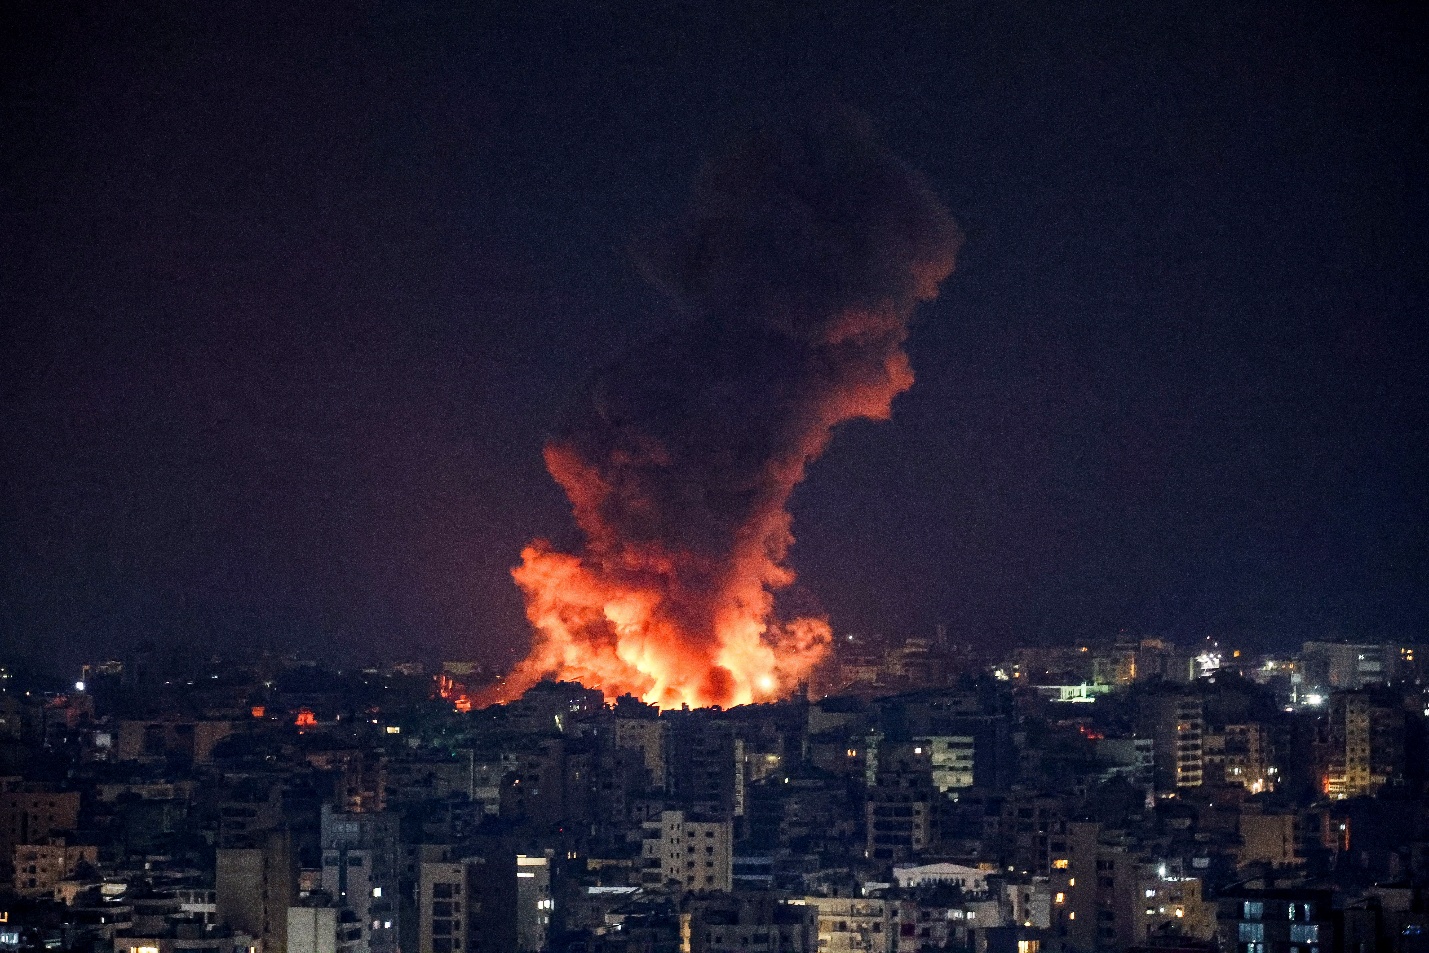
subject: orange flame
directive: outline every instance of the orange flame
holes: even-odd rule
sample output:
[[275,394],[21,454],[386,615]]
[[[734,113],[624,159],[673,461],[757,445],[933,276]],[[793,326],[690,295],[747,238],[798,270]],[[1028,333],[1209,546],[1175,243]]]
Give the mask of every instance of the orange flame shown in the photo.
[[592,542],[583,558],[560,552],[540,540],[525,548],[513,576],[526,596],[528,618],[538,633],[531,654],[506,678],[498,698],[516,697],[547,674],[599,688],[610,699],[629,693],[659,707],[736,705],[782,698],[807,679],[829,650],[832,629],[823,617],[801,617],[779,622],[774,617],[773,593],[793,583],[796,574],[783,562],[793,539],[786,503],[809,463],[824,450],[835,425],[850,418],[888,419],[893,399],[914,382],[905,354],[900,349],[826,394],[788,454],[769,463],[762,503],[738,534],[728,559],[716,560],[657,541],[627,542],[602,514],[613,489],[599,467],[585,463],[569,445],[552,442],[545,454],[548,470],[569,495],[578,524]]
[[843,420],[889,418],[894,398],[911,386],[914,376],[902,347],[912,312],[951,271],[961,235],[941,205],[901,164],[869,139],[862,123],[842,115],[815,126],[799,141],[759,139],[708,171],[689,222],[650,256],[651,278],[681,299],[692,320],[687,326],[634,351],[596,380],[580,425],[545,447],[546,468],[566,493],[587,544],[578,556],[539,540],[526,547],[514,572],[535,634],[531,652],[483,701],[512,699],[546,676],[581,682],[613,699],[628,693],[660,707],[735,705],[786,697],[830,651],[831,627],[822,616],[779,617],[774,596],[796,578],[785,560],[793,539],[788,499]]

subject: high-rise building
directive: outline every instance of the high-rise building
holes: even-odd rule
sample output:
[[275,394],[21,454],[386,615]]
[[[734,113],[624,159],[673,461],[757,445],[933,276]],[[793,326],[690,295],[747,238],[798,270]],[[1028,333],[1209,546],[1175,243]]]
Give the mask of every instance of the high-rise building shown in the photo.
[[1059,948],[1084,953],[1096,950],[1120,950],[1158,938],[1178,937],[1207,941],[1213,936],[1216,924],[1214,908],[1203,899],[1201,879],[1186,875],[1178,863],[1151,861],[1116,833],[1095,822],[1069,822],[1066,857],[1054,860],[1050,889],[1052,893],[1052,931],[1059,941]]
[[1296,820],[1294,814],[1265,813],[1259,805],[1248,802],[1241,807],[1237,823],[1237,831],[1240,841],[1236,856],[1238,868],[1260,863],[1279,868],[1297,865],[1302,861],[1298,851]]
[[499,809],[501,816],[528,820],[539,825],[561,824],[565,817],[565,739],[561,737],[535,738],[532,743],[503,753],[507,769],[501,788]]
[[1161,639],[1142,639],[1136,649],[1134,678],[1137,682],[1160,681],[1176,684],[1186,684],[1195,679],[1195,664],[1193,653]]
[[546,947],[554,904],[551,892],[551,870],[549,857],[518,854],[515,859],[515,911],[517,949],[523,953],[538,953]]
[[221,924],[233,930],[261,939],[264,953],[287,953],[288,908],[297,896],[298,865],[291,835],[287,831],[275,830],[264,833],[261,847],[219,847],[216,853],[215,881],[217,918]]
[[383,812],[359,813],[339,813],[324,804],[321,817],[322,877],[323,889],[330,893],[336,902],[356,914],[364,932],[353,953],[395,953],[398,948],[399,914],[399,837],[397,816]]
[[1188,876],[1164,863],[1144,863],[1140,865],[1135,894],[1136,909],[1134,918],[1133,934],[1137,943],[1148,942],[1155,938],[1176,937],[1206,941],[1214,939],[1216,928],[1216,911],[1214,903],[1204,900],[1201,878]]
[[458,861],[428,861],[421,864],[417,888],[418,932],[418,953],[493,953],[515,947],[514,922],[483,923],[484,929],[477,929],[476,924],[487,919],[489,912],[485,907],[492,899],[481,890],[483,883],[492,889],[499,885],[500,878],[488,877],[485,860],[478,858],[469,858]]
[[727,720],[700,712],[666,712],[660,721],[670,723],[666,739],[668,752],[678,752],[678,756],[666,756],[669,794],[680,808],[704,815],[734,817],[743,806],[743,748]]
[[1049,875],[1053,859],[1066,855],[1066,806],[1061,798],[1018,791],[1009,796],[1002,802],[998,825],[997,856],[999,862],[1017,870],[1040,876]]
[[1254,723],[1226,725],[1225,734],[1224,780],[1228,783],[1240,785],[1252,793],[1274,790],[1277,774],[1270,737],[1264,726]]
[[1119,645],[1110,648],[1099,650],[1093,655],[1092,662],[1093,682],[1098,685],[1121,686],[1129,685],[1137,679],[1138,671],[1137,663],[1138,659],[1137,645]]
[[1155,785],[1160,792],[1199,787],[1203,784],[1204,766],[1203,736],[1204,718],[1203,700],[1198,696],[1187,692],[1162,692],[1146,696],[1142,701],[1140,716],[1140,733],[1153,739]]
[[1322,792],[1334,799],[1372,795],[1385,785],[1402,781],[1404,770],[1404,740],[1405,720],[1403,711],[1389,704],[1378,704],[1367,691],[1340,692],[1332,696],[1320,746],[1321,752]]
[[666,746],[667,722],[658,718],[658,712],[650,706],[628,703],[623,699],[616,709],[614,739],[615,747],[622,749],[632,749],[639,752],[649,776],[651,786],[656,790],[665,790],[667,777]]
[[1136,856],[1118,844],[1103,842],[1101,824],[1093,822],[1072,822],[1067,825],[1067,850],[1065,856],[1053,858],[1051,884],[1053,893],[1052,929],[1064,948],[1079,952],[1103,949],[1124,949],[1136,940],[1140,916],[1138,889],[1140,885],[1140,865]]
[[732,842],[732,825],[730,821],[699,818],[679,811],[663,811],[659,821],[646,823],[642,854],[644,861],[643,880],[650,885],[679,884],[687,891],[728,891],[732,889],[733,867]]
[[543,856],[508,854],[489,858],[472,857],[423,861],[420,866],[416,896],[418,923],[417,953],[538,953],[547,947],[554,902],[551,895],[550,858]]
[[933,839],[933,824],[936,807],[945,799],[934,787],[931,749],[920,743],[885,743],[878,747],[872,783],[867,792],[865,804],[866,832],[866,856],[875,861],[902,862],[913,860],[929,848]]

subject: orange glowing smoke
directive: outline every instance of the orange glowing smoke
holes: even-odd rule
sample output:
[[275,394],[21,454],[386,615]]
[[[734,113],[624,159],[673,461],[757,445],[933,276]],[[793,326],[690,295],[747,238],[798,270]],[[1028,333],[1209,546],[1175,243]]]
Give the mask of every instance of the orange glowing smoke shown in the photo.
[[823,617],[780,618],[774,596],[795,578],[785,559],[793,540],[787,500],[840,421],[889,418],[894,398],[914,382],[903,346],[915,303],[932,298],[952,267],[960,236],[947,213],[911,173],[870,138],[861,121],[843,114],[821,120],[801,135],[759,136],[706,171],[688,220],[647,255],[646,271],[690,316],[685,327],[634,350],[597,377],[566,433],[545,448],[546,468],[567,493],[587,544],[578,556],[533,541],[513,571],[536,633],[532,649],[487,702],[517,697],[539,679],[552,676],[600,689],[610,699],[627,692],[662,707],[744,704],[786,696],[828,652],[831,628]]

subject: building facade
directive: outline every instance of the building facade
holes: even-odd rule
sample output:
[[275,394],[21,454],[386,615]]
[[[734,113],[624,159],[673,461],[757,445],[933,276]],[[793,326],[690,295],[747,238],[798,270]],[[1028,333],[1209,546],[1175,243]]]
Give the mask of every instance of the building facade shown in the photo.
[[644,863],[643,880],[650,885],[680,884],[687,891],[729,891],[732,887],[733,870],[732,825],[729,821],[697,818],[679,811],[663,811],[659,821],[646,823],[642,852]]

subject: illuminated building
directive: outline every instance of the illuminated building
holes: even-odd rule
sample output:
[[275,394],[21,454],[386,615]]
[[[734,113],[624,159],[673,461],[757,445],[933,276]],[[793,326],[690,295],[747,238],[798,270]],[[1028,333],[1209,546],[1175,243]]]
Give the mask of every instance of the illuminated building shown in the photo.
[[1401,710],[1386,704],[1378,704],[1366,691],[1340,692],[1331,697],[1321,748],[1322,793],[1334,799],[1371,795],[1387,784],[1402,782],[1404,766],[1404,742],[1405,720]]
[[984,893],[987,889],[987,872],[979,868],[944,862],[923,865],[905,866],[894,866],[893,871],[894,878],[899,887],[905,889],[937,884],[951,884],[968,893]]
[[1224,780],[1228,783],[1240,785],[1252,793],[1260,793],[1274,789],[1277,770],[1273,763],[1272,751],[1268,731],[1258,723],[1227,725],[1224,734]]
[[430,861],[421,863],[417,895],[418,929],[418,953],[479,953],[514,946],[514,930],[509,937],[496,930],[478,932],[472,925],[484,915],[483,899],[479,894],[479,887],[487,873],[485,861],[478,857],[460,861]]
[[1155,937],[1176,936],[1208,940],[1214,936],[1216,925],[1216,913],[1214,905],[1204,900],[1200,878],[1183,876],[1163,863],[1141,864],[1136,893],[1136,901],[1139,909],[1135,927],[1136,941],[1141,942]]
[[165,931],[161,936],[150,933],[139,935],[127,931],[116,935],[113,941],[115,953],[204,953],[250,953],[254,948],[246,936],[210,935],[182,927]]
[[1167,692],[1148,696],[1143,700],[1140,721],[1140,733],[1152,739],[1154,750],[1154,771],[1157,790],[1165,792],[1202,786],[1203,780],[1203,704],[1200,697],[1189,693]]
[[1097,685],[1110,686],[1123,686],[1131,684],[1137,677],[1137,650],[1135,646],[1118,646],[1110,650],[1099,652],[1093,656],[1093,671],[1092,682]]
[[517,949],[523,953],[536,953],[545,949],[554,905],[551,893],[551,867],[549,857],[518,854],[515,858],[515,914],[517,941]]
[[1118,833],[1094,822],[1070,822],[1068,827],[1066,856],[1054,859],[1049,886],[1051,893],[1051,930],[1060,942],[1060,948],[1085,953],[1096,950],[1122,950],[1155,937],[1176,936],[1209,940],[1216,928],[1215,910],[1203,900],[1201,879],[1185,876],[1177,862],[1152,861],[1131,847]]
[[1219,900],[1218,931],[1222,949],[1243,953],[1309,953],[1313,950],[1328,951],[1343,948],[1337,942],[1340,933],[1330,891],[1306,889],[1277,889],[1273,890],[1235,890],[1221,896]]

